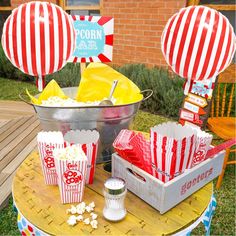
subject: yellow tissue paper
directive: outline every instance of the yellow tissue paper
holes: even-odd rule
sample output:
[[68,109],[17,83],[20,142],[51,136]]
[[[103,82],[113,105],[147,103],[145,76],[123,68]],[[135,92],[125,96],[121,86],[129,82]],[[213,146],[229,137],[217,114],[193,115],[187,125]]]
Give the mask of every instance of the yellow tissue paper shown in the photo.
[[57,96],[63,99],[67,99],[68,98],[64,93],[60,87],[55,80],[51,80],[44,89],[42,93],[40,94],[39,98],[37,98],[33,96],[29,93],[27,89],[26,90],[27,95],[30,97],[32,103],[36,105],[40,105],[42,102],[42,100],[46,100],[50,97],[55,96]]
[[84,102],[91,101],[91,102],[101,100],[105,97],[108,98],[109,96],[111,87],[114,80],[118,80],[117,86],[113,96],[116,100],[115,105],[120,105],[134,103],[142,100],[144,95],[140,94],[140,89],[130,80],[126,77],[107,65],[100,63],[90,63],[83,73],[77,93],[76,100],[80,102]]

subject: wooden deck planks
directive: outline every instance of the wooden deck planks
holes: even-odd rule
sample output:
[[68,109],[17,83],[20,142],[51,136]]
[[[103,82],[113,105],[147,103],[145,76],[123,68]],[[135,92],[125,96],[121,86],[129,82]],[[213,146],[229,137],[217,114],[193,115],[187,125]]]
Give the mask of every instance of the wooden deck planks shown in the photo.
[[33,108],[30,106],[22,102],[8,101],[0,101],[0,209],[6,205],[7,200],[11,193],[12,183],[13,178],[16,170],[19,166],[24,160],[36,147],[36,139],[37,133],[41,130],[40,125]]
[[12,119],[18,118],[24,116],[29,116],[35,114],[34,108],[31,106],[23,102],[15,101],[0,101],[0,122],[3,122],[8,121]]

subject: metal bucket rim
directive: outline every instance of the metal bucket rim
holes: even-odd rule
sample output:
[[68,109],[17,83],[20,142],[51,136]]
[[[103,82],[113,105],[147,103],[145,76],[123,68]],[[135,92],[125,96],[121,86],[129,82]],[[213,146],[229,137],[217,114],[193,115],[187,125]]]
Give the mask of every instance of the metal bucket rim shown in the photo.
[[[154,91],[150,89],[147,89],[140,91],[140,95],[141,94],[145,92],[149,92],[150,93],[146,96],[148,97],[144,97],[140,100],[136,102],[132,103],[125,104],[121,105],[107,106],[68,106],[46,106],[34,104],[31,102],[27,102],[22,98],[22,94],[19,95],[20,98],[25,102],[35,107],[43,108],[58,109],[86,109],[90,108],[94,109],[101,108],[116,108],[129,106],[137,104],[142,102],[143,101],[147,100],[148,98],[152,96],[153,92]],[[34,96],[38,96],[41,94],[38,94]],[[67,87],[70,88],[74,88],[72,87]]]

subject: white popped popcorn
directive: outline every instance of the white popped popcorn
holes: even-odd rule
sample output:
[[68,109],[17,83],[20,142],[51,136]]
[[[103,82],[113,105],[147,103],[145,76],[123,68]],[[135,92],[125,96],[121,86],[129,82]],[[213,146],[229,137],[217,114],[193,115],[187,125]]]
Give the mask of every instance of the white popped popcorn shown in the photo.
[[92,208],[94,208],[95,207],[95,203],[93,202],[91,202],[88,206]]
[[87,158],[81,147],[82,146],[77,145],[73,145],[65,148],[59,149],[54,149],[53,152],[55,158],[62,160],[83,160],[87,159]]
[[85,208],[86,207],[86,203],[84,202],[82,202],[78,204],[81,208]]
[[42,101],[41,105],[43,106],[60,107],[66,107],[83,106],[94,106],[98,105],[100,101],[96,101],[92,102],[88,101],[89,102],[78,102],[75,100],[70,98],[64,99],[61,98],[57,96],[51,96],[46,100],[42,100]]
[[79,214],[83,214],[85,211],[86,204],[83,202],[79,203],[76,207],[77,209],[77,213]]
[[[51,96],[46,100],[42,100],[41,106],[59,107],[72,107],[79,106],[77,107],[90,106],[98,106],[101,101],[96,101],[90,102],[92,101],[83,102],[79,102],[75,100],[70,98],[64,99],[61,98],[57,96]],[[111,101],[112,101],[114,105],[117,99],[116,98],[112,97]],[[105,100],[108,98],[104,98],[101,100]]]
[[98,224],[98,221],[96,220],[92,220],[90,223],[90,224],[92,227],[92,228],[96,229]]
[[77,217],[73,215],[71,215],[67,221],[68,224],[72,226],[75,226],[73,225],[77,224]]
[[80,215],[76,217],[77,221],[83,221],[83,217],[84,216]]
[[92,212],[90,215],[92,219],[93,220],[97,219],[97,214],[96,214]]
[[67,211],[67,215],[68,213],[75,214],[76,214],[77,208],[73,205],[72,204],[70,209],[67,209],[66,213]]
[[88,206],[85,207],[87,208],[85,208],[88,213],[92,212],[94,209],[92,207]]
[[[98,227],[98,221],[96,220],[98,216],[98,215],[92,212],[94,210],[95,204],[96,203],[92,202],[88,205],[86,206],[85,202],[82,202],[77,205],[78,206],[71,205],[71,208],[70,208],[66,210],[67,214],[72,214],[67,221],[67,222],[70,226],[74,226],[75,225],[79,222],[83,222],[86,225],[91,225],[92,228],[95,229]],[[85,219],[84,218],[83,213],[87,214],[86,212],[90,213],[91,220],[89,217]],[[81,211],[82,213],[80,213]]]
[[91,219],[87,218],[83,221],[86,225],[90,224],[90,220]]

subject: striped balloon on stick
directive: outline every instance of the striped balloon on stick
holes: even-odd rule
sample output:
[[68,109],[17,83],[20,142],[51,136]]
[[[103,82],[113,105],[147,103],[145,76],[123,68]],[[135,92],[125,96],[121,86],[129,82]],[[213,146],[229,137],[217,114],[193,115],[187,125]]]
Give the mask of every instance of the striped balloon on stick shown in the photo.
[[21,5],[17,8],[13,10],[11,15],[7,19],[3,27],[2,44],[4,51],[7,57],[15,67],[19,68],[23,72],[30,75],[38,77],[37,82],[38,89],[42,91],[44,84],[44,77],[45,75],[54,73],[64,67],[67,61],[73,52],[75,43],[75,32],[69,15],[58,6],[54,4],[46,2],[30,2]]
[[233,28],[225,16],[213,9],[203,6],[191,6],[182,9],[176,14],[171,17],[167,23],[164,29],[161,40],[162,52],[167,62],[171,67],[175,73],[189,80],[205,80],[216,76],[225,69],[232,61],[235,50],[235,36]]

